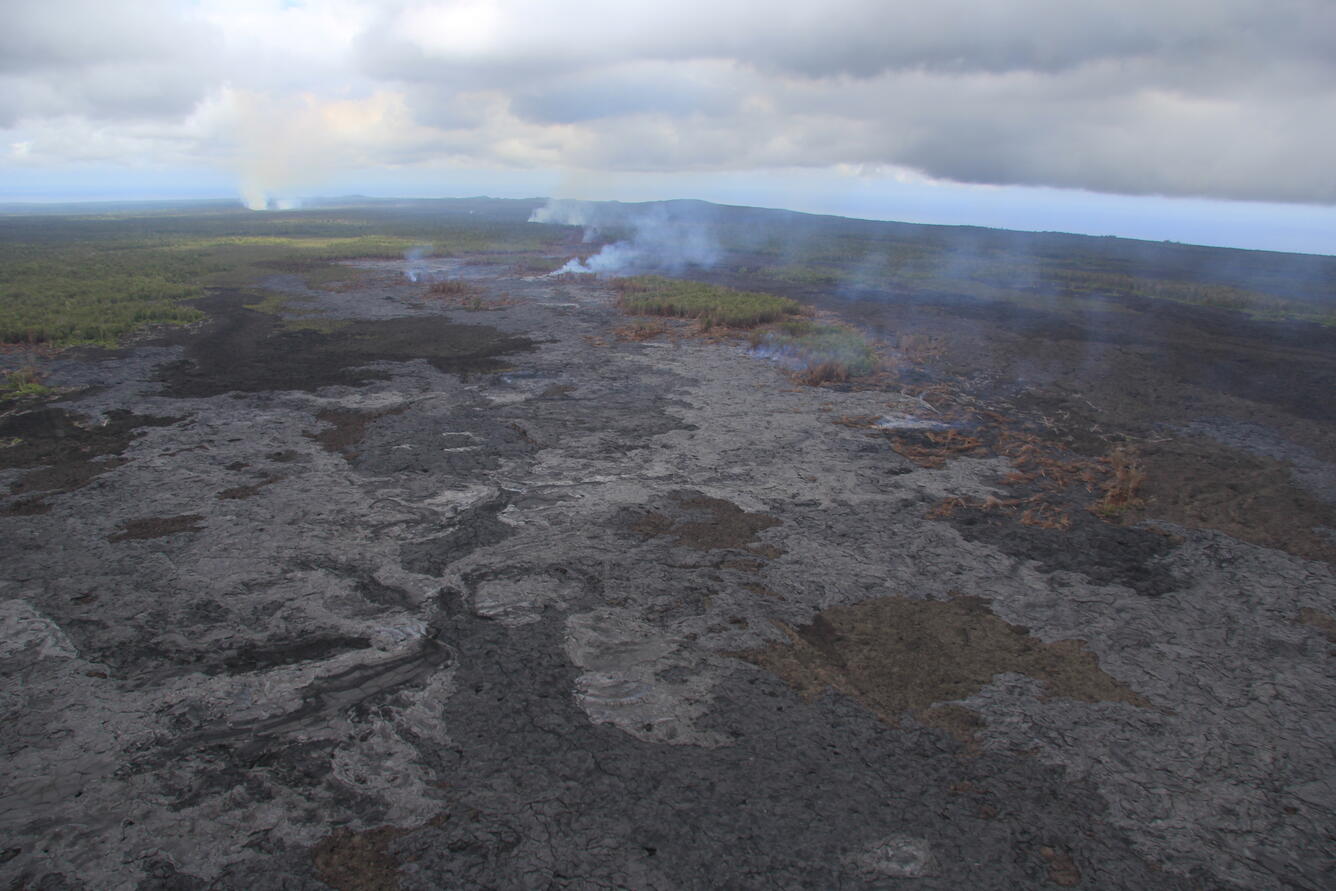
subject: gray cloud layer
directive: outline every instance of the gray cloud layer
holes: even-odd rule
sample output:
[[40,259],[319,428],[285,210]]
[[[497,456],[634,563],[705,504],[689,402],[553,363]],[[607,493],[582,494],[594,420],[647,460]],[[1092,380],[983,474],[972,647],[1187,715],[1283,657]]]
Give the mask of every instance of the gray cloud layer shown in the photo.
[[[376,93],[397,95],[396,127],[358,149],[362,162],[413,163],[446,157],[484,163],[641,171],[724,170],[790,166],[885,165],[964,182],[1075,187],[1102,191],[1335,203],[1336,179],[1328,172],[1336,147],[1336,4],[1328,0],[968,0],[680,1],[672,4],[602,0],[363,3],[313,0],[297,11],[263,0],[238,2],[256,28],[228,33],[227,19],[187,14],[190,7],[160,2],[109,5],[63,0],[11,11],[0,45],[0,126],[32,128],[65,115],[105,121],[182,120],[228,84],[263,93],[303,90],[346,103]],[[246,44],[267,23],[307,42],[292,64]],[[356,19],[355,33],[337,46],[309,40],[312,21]],[[206,142],[227,136],[198,126],[185,137]],[[367,126],[388,127],[384,114]]]
[[215,58],[216,37],[203,25],[182,19],[167,1],[120,4],[85,0],[44,0],[7,6],[0,34],[0,126],[11,126],[20,119],[75,115],[103,121],[179,118],[189,113],[208,93],[218,76]]

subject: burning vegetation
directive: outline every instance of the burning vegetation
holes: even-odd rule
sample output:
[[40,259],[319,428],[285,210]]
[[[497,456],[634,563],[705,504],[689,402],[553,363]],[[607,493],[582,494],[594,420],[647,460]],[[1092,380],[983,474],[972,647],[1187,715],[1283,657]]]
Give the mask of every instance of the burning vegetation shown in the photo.
[[805,320],[794,320],[780,323],[770,329],[753,333],[751,340],[752,349],[759,354],[786,360],[796,368],[798,377],[805,383],[816,385],[826,382],[846,382],[851,378],[871,374],[883,364],[873,345],[861,332],[849,325]]

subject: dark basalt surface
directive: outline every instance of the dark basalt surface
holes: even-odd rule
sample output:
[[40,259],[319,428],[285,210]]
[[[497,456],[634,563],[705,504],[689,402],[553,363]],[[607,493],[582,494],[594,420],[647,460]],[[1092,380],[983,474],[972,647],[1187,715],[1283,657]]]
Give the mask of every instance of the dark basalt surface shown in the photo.
[[[973,299],[828,301],[885,336],[888,351],[909,335],[933,338],[936,353],[902,361],[903,377],[866,387],[802,388],[737,341],[618,342],[612,295],[595,281],[530,278],[453,262],[494,310],[471,314],[431,302],[390,263],[352,292],[302,292],[304,329],[244,306],[257,294],[217,290],[201,303],[211,321],[157,344],[48,361],[49,383],[72,388],[58,403],[14,407],[1,421],[0,508],[0,887],[58,889],[809,888],[1319,888],[1333,886],[1336,741],[1336,580],[1327,550],[1336,471],[1330,409],[1265,377],[1281,374],[1325,387],[1334,354],[1325,336],[1155,304],[1082,317],[1059,305],[1022,311]],[[1147,475],[1135,505],[1095,514],[1096,482],[1052,492],[1040,470],[1085,462],[1133,447]],[[934,462],[921,459],[943,419],[980,441]],[[1007,504],[1039,493],[1068,514],[1068,524],[1028,522]],[[1043,459],[1012,484],[1022,445],[1042,436]],[[909,418],[900,438],[856,418]]]
[[1178,583],[1162,559],[1174,549],[1174,542],[1169,535],[1151,528],[1132,528],[1111,524],[1078,512],[1073,512],[1074,524],[1068,529],[1048,529],[1025,525],[1014,518],[995,511],[964,509],[954,513],[949,520],[966,540],[983,542],[1016,559],[1036,561],[1044,572],[1063,571],[1081,573],[1097,584],[1123,586],[1144,595],[1159,596],[1175,589]]
[[367,367],[377,362],[424,359],[440,370],[461,373],[494,371],[507,366],[499,357],[533,347],[528,338],[509,336],[484,326],[457,324],[445,317],[369,319],[346,322],[330,331],[285,330],[277,317],[245,307],[256,296],[243,291],[221,289],[194,303],[211,316],[203,334],[171,333],[162,342],[185,346],[184,358],[161,367],[165,394],[181,397],[215,395],[232,391],[253,392],[293,389],[314,390],[333,385],[355,385],[387,375]]

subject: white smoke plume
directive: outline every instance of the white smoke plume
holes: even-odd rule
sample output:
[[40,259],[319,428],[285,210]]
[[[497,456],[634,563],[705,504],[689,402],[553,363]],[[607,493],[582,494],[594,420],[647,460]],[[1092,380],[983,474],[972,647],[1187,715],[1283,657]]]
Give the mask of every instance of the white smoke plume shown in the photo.
[[425,260],[430,251],[428,246],[417,246],[404,251],[404,276],[411,282],[418,282],[430,278],[430,270]]
[[226,95],[235,118],[240,197],[243,204],[252,211],[300,209],[301,200],[291,196],[318,183],[333,170],[338,141],[325,121],[326,109],[310,97],[295,99],[229,89]]
[[589,202],[567,199],[549,199],[543,207],[535,209],[529,218],[529,222],[577,225],[588,228],[591,223],[591,217],[596,205]]
[[570,200],[551,200],[531,215],[530,222],[576,225],[584,228],[585,243],[600,241],[605,231],[629,232],[628,236],[604,245],[599,252],[585,259],[574,258],[553,274],[578,273],[612,276],[649,272],[679,272],[690,267],[710,267],[718,262],[722,253],[715,224],[707,206],[689,202],[673,202],[638,205],[625,205],[613,202],[599,203]]

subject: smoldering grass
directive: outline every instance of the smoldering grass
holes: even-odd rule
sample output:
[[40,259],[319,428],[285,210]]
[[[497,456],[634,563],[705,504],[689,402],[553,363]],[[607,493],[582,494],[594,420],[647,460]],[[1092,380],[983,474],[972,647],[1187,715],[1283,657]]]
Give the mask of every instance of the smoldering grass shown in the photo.
[[880,368],[883,362],[874,345],[862,332],[849,325],[803,320],[789,320],[763,331],[755,331],[750,341],[754,352],[782,360],[794,368],[799,379],[811,385],[833,382],[844,383],[852,378],[871,374]]

